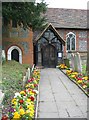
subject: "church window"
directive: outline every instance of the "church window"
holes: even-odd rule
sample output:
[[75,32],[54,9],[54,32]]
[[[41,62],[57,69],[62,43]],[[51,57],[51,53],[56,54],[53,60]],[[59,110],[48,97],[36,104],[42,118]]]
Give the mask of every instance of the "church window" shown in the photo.
[[67,34],[66,42],[67,40],[66,44],[67,42],[67,49],[68,51],[75,50],[76,50],[76,35],[73,33],[71,32]]

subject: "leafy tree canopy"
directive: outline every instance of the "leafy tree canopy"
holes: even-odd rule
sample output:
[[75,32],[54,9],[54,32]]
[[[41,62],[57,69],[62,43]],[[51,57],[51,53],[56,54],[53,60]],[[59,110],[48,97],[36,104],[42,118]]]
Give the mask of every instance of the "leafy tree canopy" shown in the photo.
[[38,29],[44,27],[46,24],[46,18],[43,16],[41,15],[46,12],[47,8],[47,4],[43,1],[39,2],[41,3],[31,2],[3,2],[2,5],[2,15],[5,20],[6,22],[7,20],[7,24],[10,20],[15,20],[21,27],[21,24],[23,24],[23,28],[25,29],[27,28],[29,28],[27,29],[32,28],[32,30]]

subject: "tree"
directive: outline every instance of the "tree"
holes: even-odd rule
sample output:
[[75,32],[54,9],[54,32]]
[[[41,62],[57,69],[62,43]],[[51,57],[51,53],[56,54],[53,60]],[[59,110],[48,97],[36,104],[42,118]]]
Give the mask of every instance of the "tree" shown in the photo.
[[3,2],[2,5],[2,15],[7,24],[8,24],[11,19],[13,21],[14,19],[17,23],[17,24],[21,26],[22,24],[23,26],[24,29],[28,28],[26,29],[32,28],[33,31],[40,28],[44,27],[46,24],[46,18],[43,16],[41,15],[46,12],[47,6],[47,5],[43,0],[41,3],[31,2]]

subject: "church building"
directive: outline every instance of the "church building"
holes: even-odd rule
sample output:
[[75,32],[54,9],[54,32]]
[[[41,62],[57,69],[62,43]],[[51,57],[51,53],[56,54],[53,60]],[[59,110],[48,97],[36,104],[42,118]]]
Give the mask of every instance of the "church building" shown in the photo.
[[87,10],[75,9],[71,9],[53,8],[48,8],[46,13],[44,15],[46,16],[48,24],[44,30],[40,31],[35,31],[33,34],[32,30],[25,30],[17,25],[12,20],[6,28],[3,24],[3,32],[2,30],[3,35],[2,38],[3,48],[5,51],[7,60],[15,60],[21,63],[22,64],[30,64],[30,65],[34,64],[46,67],[54,67],[61,62],[64,56],[66,57],[70,54],[68,53],[74,52],[72,53],[78,52],[82,55],[86,55],[87,53],[87,36],[89,29],[88,31],[87,22]]

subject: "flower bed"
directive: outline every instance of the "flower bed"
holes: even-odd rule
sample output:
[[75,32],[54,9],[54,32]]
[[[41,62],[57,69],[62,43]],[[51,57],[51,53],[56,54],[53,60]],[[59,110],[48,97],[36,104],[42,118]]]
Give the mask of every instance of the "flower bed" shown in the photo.
[[57,68],[64,69],[68,69],[68,68],[65,64],[61,64],[57,66]]
[[69,69],[65,64],[62,64],[56,67],[62,70],[62,71],[65,70],[65,74],[75,83],[77,84],[75,85],[78,85],[88,97],[89,95],[89,80],[87,76],[83,76],[82,74]]
[[40,78],[40,71],[38,69],[34,69],[32,73],[32,76],[31,77],[27,82],[25,86],[25,89],[20,92],[15,93],[15,95],[11,102],[11,105],[8,111],[8,115],[2,116],[2,120],[30,120],[34,119],[35,115],[36,98],[38,93],[38,86]]

